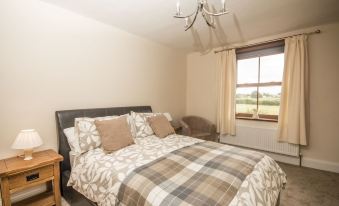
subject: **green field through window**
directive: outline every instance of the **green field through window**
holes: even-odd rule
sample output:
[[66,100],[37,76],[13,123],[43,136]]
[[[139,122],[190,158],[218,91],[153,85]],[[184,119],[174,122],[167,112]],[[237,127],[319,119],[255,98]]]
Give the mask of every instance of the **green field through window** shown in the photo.
[[278,54],[261,57],[250,58],[248,59],[238,60],[238,72],[236,96],[236,113],[251,115],[253,114],[264,115],[271,115],[278,116],[280,107],[281,83],[283,74],[284,54]]

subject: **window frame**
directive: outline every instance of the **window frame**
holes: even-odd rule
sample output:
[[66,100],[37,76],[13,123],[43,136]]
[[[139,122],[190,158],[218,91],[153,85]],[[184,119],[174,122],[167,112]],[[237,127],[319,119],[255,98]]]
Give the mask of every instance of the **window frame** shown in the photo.
[[[258,58],[258,79],[257,83],[246,83],[236,84],[236,88],[242,88],[257,87],[257,96],[256,107],[258,112],[259,104],[259,88],[273,86],[282,86],[282,82],[270,82],[260,83],[260,66],[261,61],[260,58],[265,56],[277,54],[284,53],[284,41],[282,40],[280,41],[272,42],[254,46],[242,48],[236,50],[237,57],[236,60],[246,59],[253,58]],[[251,120],[258,121],[262,121],[277,122],[279,115],[275,115],[259,114],[259,118],[252,118],[253,114],[247,113],[239,113],[235,112],[236,118],[237,119]],[[280,48],[283,51],[278,52]],[[243,56],[240,59],[239,56]],[[238,70],[238,64],[237,66],[237,72]]]

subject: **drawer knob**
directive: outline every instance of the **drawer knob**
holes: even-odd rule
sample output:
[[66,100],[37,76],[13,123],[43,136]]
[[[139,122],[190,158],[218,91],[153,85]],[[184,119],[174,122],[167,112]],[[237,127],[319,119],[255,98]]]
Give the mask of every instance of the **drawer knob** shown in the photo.
[[35,180],[39,178],[39,173],[36,173],[26,176],[26,180],[27,182]]

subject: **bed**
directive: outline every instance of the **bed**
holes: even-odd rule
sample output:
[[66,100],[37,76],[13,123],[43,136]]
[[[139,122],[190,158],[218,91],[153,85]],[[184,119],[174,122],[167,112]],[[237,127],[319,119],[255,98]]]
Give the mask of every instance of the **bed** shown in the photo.
[[106,154],[101,148],[97,148],[76,157],[71,168],[70,157],[70,148],[63,130],[74,125],[74,119],[78,117],[98,117],[127,114],[132,111],[147,113],[152,111],[151,106],[139,106],[135,107],[123,107],[56,111],[56,118],[58,134],[59,152],[65,159],[61,164],[61,181],[62,195],[71,205],[97,205],[101,206],[116,205],[220,205],[220,203],[228,205],[278,205],[280,192],[286,182],[285,174],[274,160],[261,153],[242,149],[235,147],[174,134],[162,139],[153,135],[135,140],[136,144],[129,146],[111,154]]

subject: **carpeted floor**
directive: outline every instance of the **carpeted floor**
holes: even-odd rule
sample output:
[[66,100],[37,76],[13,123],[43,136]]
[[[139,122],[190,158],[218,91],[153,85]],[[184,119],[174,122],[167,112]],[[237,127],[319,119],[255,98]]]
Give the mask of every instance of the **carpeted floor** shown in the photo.
[[61,205],[64,206],[70,206],[66,201],[66,200],[62,198],[61,201]]
[[[281,195],[280,206],[339,206],[339,174],[322,171],[309,168],[300,167],[288,164],[278,163],[287,175],[287,184],[285,190],[282,191]],[[62,203],[63,206],[68,206],[67,202],[63,200]]]
[[279,163],[281,167],[287,175],[287,184],[285,190],[282,191],[280,205],[283,206],[339,206],[339,174],[309,168],[301,167],[296,166],[287,164]]

